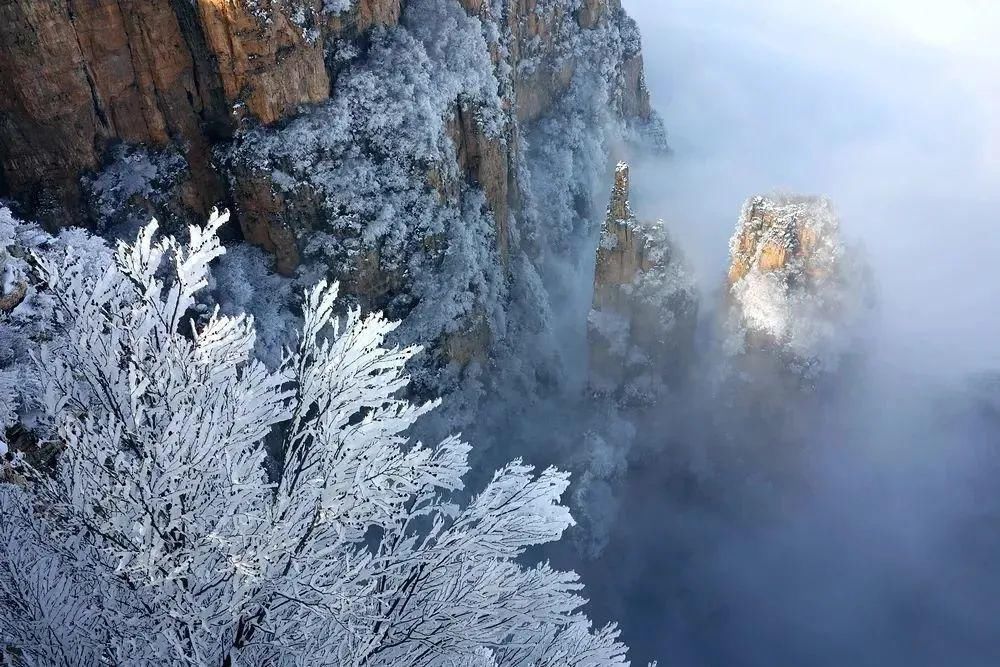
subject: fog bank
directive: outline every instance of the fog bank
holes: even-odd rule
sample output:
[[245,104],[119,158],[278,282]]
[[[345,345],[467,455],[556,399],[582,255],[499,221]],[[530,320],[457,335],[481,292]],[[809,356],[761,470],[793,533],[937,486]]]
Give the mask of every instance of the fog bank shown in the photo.
[[992,267],[1000,253],[1000,113],[1000,42],[1000,4],[970,0],[949,3],[846,0],[803,3],[789,1],[744,3],[733,0],[682,0],[666,3],[649,0],[626,0],[624,6],[636,19],[643,34],[648,86],[667,126],[675,153],[672,161],[633,170],[638,210],[668,219],[701,273],[705,286],[716,285],[725,261],[725,245],[743,199],[752,193],[780,189],[831,196],[841,213],[846,234],[864,241],[879,280],[890,353],[907,365],[917,356],[937,371],[958,374],[1000,365],[1000,314],[995,306],[1000,290]]
[[[781,189],[831,197],[841,214],[844,234],[864,244],[877,284],[880,305],[859,348],[860,362],[820,392],[785,406],[794,428],[726,413],[731,407],[696,382],[676,404],[637,423],[638,435],[609,544],[600,558],[581,567],[598,619],[620,619],[636,665],[657,657],[665,665],[991,665],[1000,663],[1000,491],[1000,385],[977,380],[1000,369],[1000,283],[993,268],[1000,246],[997,218],[1000,210],[1000,45],[1000,9],[990,2],[880,2],[844,1],[743,3],[732,0],[624,1],[643,33],[648,86],[670,134],[672,156],[633,163],[633,206],[642,216],[663,216],[698,272],[706,309],[720,305],[729,238],[745,197]],[[706,476],[697,470],[701,459],[714,459],[717,467]],[[766,395],[773,387],[752,381],[746,390]],[[775,484],[788,471],[800,486]],[[716,362],[708,356],[700,361],[706,374]]]

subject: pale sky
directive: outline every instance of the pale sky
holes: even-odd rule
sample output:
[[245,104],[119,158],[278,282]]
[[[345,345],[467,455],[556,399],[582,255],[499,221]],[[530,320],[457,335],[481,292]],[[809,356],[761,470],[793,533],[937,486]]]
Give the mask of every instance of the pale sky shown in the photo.
[[1000,368],[1000,225],[1000,0],[623,0],[642,31],[648,82],[655,105],[665,120],[674,155],[669,161],[633,171],[637,202],[644,215],[665,217],[709,287],[724,268],[726,242],[745,196],[778,189],[829,195],[839,207],[847,235],[862,240],[876,269],[887,319],[886,338],[902,359],[917,356],[963,374],[984,367]]
[[977,55],[995,59],[997,54],[996,40],[997,30],[1000,25],[1000,4],[992,0],[815,0],[808,3],[784,0],[773,5],[783,14],[790,15],[800,13],[808,6],[807,12],[814,12],[836,22],[863,27],[877,34],[883,31],[892,31],[922,44],[944,48],[969,55]]

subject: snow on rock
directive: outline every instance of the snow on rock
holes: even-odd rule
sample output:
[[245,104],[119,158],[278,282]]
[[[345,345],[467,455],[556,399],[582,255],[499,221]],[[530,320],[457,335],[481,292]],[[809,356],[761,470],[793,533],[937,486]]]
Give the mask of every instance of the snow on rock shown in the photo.
[[[491,333],[502,332],[502,296],[506,288],[497,235],[503,232],[481,187],[466,181],[460,158],[465,155],[482,168],[486,147],[502,145],[506,119],[499,100],[497,82],[479,19],[468,16],[458,4],[441,0],[416,0],[408,4],[403,25],[374,32],[366,57],[350,63],[339,76],[332,99],[307,111],[281,128],[256,128],[220,154],[231,175],[245,238],[276,254],[278,270],[291,274],[300,266],[304,275],[325,272],[340,279],[346,296],[368,309],[382,310],[405,321],[398,335],[405,340],[443,341],[440,349],[461,363],[486,355]],[[456,144],[449,122],[457,106],[482,139],[475,148]]]
[[784,195],[754,196],[745,203],[735,232],[730,241],[730,267],[728,281],[731,306],[727,326],[726,348],[730,354],[740,354],[757,350],[773,351],[807,374],[834,368],[842,355],[849,350],[857,333],[857,326],[872,303],[869,269],[859,250],[846,244],[841,237],[839,219],[831,202],[827,198]]
[[[0,136],[12,149],[0,158],[6,175],[0,195],[16,198],[21,210],[50,229],[83,223],[106,235],[126,235],[153,215],[173,232],[183,223],[201,220],[214,204],[229,203],[246,240],[273,255],[276,271],[303,284],[324,274],[340,280],[346,299],[403,320],[399,340],[424,340],[435,369],[435,393],[446,392],[452,377],[498,360],[524,378],[551,377],[565,338],[558,321],[580,322],[589,305],[586,295],[573,301],[573,319],[561,311],[592,259],[590,241],[600,223],[604,202],[595,201],[610,148],[637,136],[635,129],[657,124],[644,83],[638,29],[616,0],[264,0],[121,3],[105,14],[16,0],[0,35],[26,34],[11,58],[0,58],[0,81],[7,73],[17,112]],[[152,26],[163,39],[142,41],[136,25]],[[245,302],[250,310],[277,305],[257,294]],[[219,303],[244,303],[238,289],[231,297],[218,293]],[[108,35],[106,59],[93,35]],[[245,267],[259,276],[259,261]],[[65,70],[57,62],[82,65]]]
[[598,249],[595,275],[593,308],[588,319],[591,356],[591,385],[601,393],[618,393],[629,400],[642,402],[657,392],[657,387],[669,386],[680,380],[691,354],[698,307],[696,291],[692,276],[661,221],[641,222],[631,210],[629,199],[629,166],[620,162],[616,169],[614,186]]

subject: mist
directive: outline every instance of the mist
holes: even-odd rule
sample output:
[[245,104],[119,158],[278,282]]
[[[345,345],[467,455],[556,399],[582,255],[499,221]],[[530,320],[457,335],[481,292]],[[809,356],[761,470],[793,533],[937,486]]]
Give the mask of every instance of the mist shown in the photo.
[[[642,217],[662,216],[697,273],[707,322],[721,302],[729,240],[743,201],[752,194],[782,191],[830,196],[840,213],[844,235],[862,244],[875,277],[878,304],[857,344],[856,359],[817,391],[789,402],[776,423],[750,410],[739,414],[704,382],[694,381],[678,398],[635,420],[636,434],[606,547],[596,559],[575,564],[585,578],[594,618],[620,621],[635,665],[655,658],[665,665],[1000,665],[1000,573],[1000,385],[991,379],[1000,367],[1000,284],[992,267],[1000,252],[996,211],[1000,210],[1000,45],[1000,9],[987,2],[884,2],[744,3],[734,0],[624,1],[642,31],[647,83],[669,133],[671,156],[633,160],[633,205]],[[704,352],[696,368],[709,376],[718,362]],[[775,388],[757,380],[744,391],[766,395]]]
[[636,169],[633,179],[638,209],[669,221],[707,286],[716,284],[726,261],[725,246],[742,202],[749,194],[779,190],[828,195],[838,207],[847,236],[862,239],[876,270],[891,348],[908,366],[913,356],[960,374],[1000,364],[1000,316],[993,306],[999,290],[989,268],[1000,254],[996,212],[1000,209],[1000,47],[994,38],[1000,29],[1000,6],[969,0],[951,3],[844,0],[809,3],[715,0],[662,3],[643,0],[625,1],[643,33],[647,84],[669,131],[674,159]]

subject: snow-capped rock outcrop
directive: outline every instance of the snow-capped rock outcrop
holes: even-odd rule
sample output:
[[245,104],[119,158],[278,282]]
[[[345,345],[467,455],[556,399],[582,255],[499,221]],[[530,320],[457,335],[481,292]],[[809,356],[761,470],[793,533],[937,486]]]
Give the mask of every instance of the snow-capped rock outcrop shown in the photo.
[[591,356],[591,385],[599,392],[616,394],[628,400],[640,402],[656,394],[662,387],[678,383],[691,358],[698,308],[697,293],[689,270],[661,221],[643,222],[632,212],[629,200],[629,166],[619,162],[615,174],[615,181],[597,252],[593,306],[588,319]]
[[752,197],[745,203],[735,232],[730,241],[730,265],[728,284],[730,303],[726,346],[733,353],[774,352],[803,372],[810,373],[834,367],[841,356],[850,350],[856,339],[857,328],[871,304],[872,294],[868,267],[859,251],[845,243],[841,236],[839,219],[831,202],[825,198],[780,195]]

